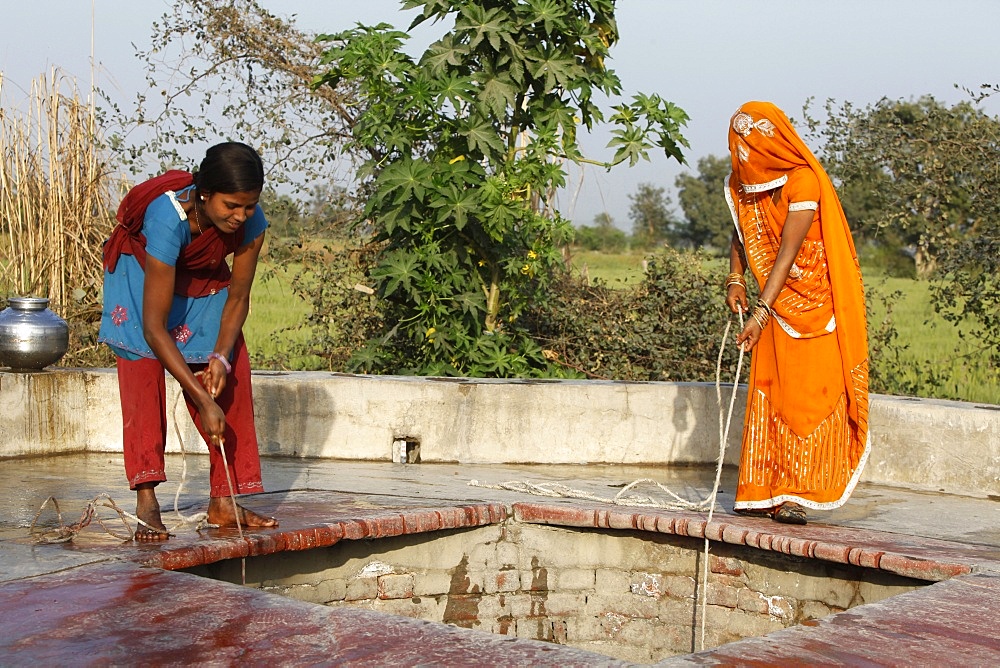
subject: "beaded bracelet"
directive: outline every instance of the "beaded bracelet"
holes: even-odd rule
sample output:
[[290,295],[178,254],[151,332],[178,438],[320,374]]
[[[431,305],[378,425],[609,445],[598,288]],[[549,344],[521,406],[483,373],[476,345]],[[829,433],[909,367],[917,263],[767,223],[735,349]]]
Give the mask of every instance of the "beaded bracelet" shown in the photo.
[[221,362],[225,369],[227,374],[231,373],[232,369],[230,362],[222,355],[217,352],[213,352],[208,355],[209,359],[215,359]]

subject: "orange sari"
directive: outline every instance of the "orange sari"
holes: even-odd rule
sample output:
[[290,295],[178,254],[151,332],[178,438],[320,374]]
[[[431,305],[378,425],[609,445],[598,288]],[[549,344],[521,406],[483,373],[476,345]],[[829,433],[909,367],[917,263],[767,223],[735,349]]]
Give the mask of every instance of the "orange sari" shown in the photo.
[[768,509],[790,500],[812,509],[832,509],[844,504],[856,485],[868,456],[868,365],[865,305],[859,264],[848,225],[831,180],[780,109],[769,103],[749,102],[734,115],[728,132],[733,169],[724,190],[750,270],[762,289],[777,257],[784,222],[790,210],[814,210],[813,221],[773,309],[774,315],[753,352],[735,509]]

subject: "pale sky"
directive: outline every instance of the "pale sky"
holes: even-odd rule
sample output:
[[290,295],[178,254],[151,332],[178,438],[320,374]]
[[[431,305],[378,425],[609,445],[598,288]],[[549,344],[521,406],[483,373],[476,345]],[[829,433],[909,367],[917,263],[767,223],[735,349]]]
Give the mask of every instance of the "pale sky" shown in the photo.
[[[740,104],[749,99],[771,100],[797,119],[807,98],[814,97],[819,107],[828,98],[863,106],[884,97],[909,99],[928,94],[950,104],[967,98],[954,84],[975,88],[984,83],[1000,83],[1000,50],[996,34],[1000,21],[1000,2],[987,0],[620,0],[617,7],[621,42],[613,48],[610,65],[621,77],[625,93],[654,92],[684,108],[692,118],[687,128],[689,169],[678,165],[661,154],[635,168],[620,166],[609,173],[588,166],[583,175],[583,187],[574,207],[570,192],[561,195],[560,209],[577,224],[591,224],[596,214],[607,210],[622,228],[628,229],[629,196],[640,182],[648,182],[672,192],[675,176],[686,169],[694,170],[698,157],[725,154],[727,120]],[[133,45],[148,47],[151,23],[171,7],[169,0],[3,0],[4,38],[0,45],[0,69],[4,74],[2,95],[5,103],[34,78],[55,66],[77,78],[83,88],[90,80],[92,7],[98,86],[121,93],[121,102],[131,101],[143,80]],[[398,0],[260,0],[261,4],[280,16],[296,15],[299,27],[311,32],[335,32],[361,22],[373,24],[383,20],[405,30],[415,12],[401,12]],[[597,159],[610,158],[605,132],[583,139],[585,153]],[[986,107],[991,114],[1000,113],[1000,100],[991,100]],[[569,178],[575,190],[581,174],[575,170]]]

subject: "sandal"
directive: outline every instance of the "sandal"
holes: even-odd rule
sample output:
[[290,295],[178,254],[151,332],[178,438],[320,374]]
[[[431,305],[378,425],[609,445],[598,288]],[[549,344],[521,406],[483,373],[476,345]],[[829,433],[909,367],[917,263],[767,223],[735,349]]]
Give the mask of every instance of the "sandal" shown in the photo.
[[807,522],[807,516],[806,509],[802,506],[793,502],[787,502],[780,505],[775,511],[773,515],[774,520],[781,523],[797,525],[805,525]]
[[734,513],[743,516],[761,518],[772,518],[774,514],[774,508],[750,509],[734,509]]

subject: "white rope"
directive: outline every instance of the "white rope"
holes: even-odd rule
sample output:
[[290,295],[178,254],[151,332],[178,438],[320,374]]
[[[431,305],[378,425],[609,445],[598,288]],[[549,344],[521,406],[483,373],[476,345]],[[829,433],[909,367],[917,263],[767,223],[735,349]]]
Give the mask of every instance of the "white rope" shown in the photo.
[[[666,486],[649,478],[638,479],[628,484],[613,497],[605,497],[559,483],[536,483],[514,480],[497,483],[487,483],[473,479],[467,485],[490,489],[519,492],[539,496],[558,498],[572,498],[632,507],[646,507],[700,511],[708,510],[711,521],[720,482],[726,444],[731,423],[742,365],[744,353],[741,348],[727,416],[723,422],[721,390],[721,367],[725,344],[730,331],[731,323],[727,322],[717,363],[716,378],[717,401],[720,412],[720,437],[715,480],[711,491],[705,498],[698,501],[691,501],[682,497]],[[642,485],[653,485],[671,500],[667,501],[648,496],[627,493]],[[742,326],[742,310],[739,321]]]
[[[230,497],[233,505],[234,513],[234,517],[241,542],[245,542],[245,539],[240,518],[240,508],[237,503],[235,497],[235,491],[229,471],[227,458],[224,446],[224,439],[221,437],[214,437],[213,442],[219,449],[222,456],[225,473],[230,492]],[[241,581],[242,585],[246,586],[246,559],[244,556],[241,560]]]
[[[716,476],[710,497],[711,502],[705,527],[712,521],[715,509],[715,502],[720,484],[726,445],[728,438],[745,351],[740,345],[738,359],[728,411],[723,422],[721,383],[721,373],[722,361],[726,343],[730,330],[732,320],[728,318],[720,347],[716,372],[716,396],[719,409],[719,454],[717,459]],[[706,530],[704,538],[703,563],[701,588],[700,651],[705,649],[707,606],[707,587],[709,572],[710,542]],[[737,309],[741,331],[743,327],[743,314],[742,307],[737,303]]]
[[176,395],[172,411],[174,432],[178,441],[182,456],[182,469],[181,478],[175,493],[174,502],[174,511],[179,521],[173,529],[189,524],[196,524],[196,531],[208,525],[208,514],[204,512],[196,513],[187,517],[179,510],[179,499],[183,488],[187,480],[187,470],[186,449],[179,425],[177,410],[183,391],[181,390]]
[[[29,530],[29,535],[33,536],[37,543],[46,544],[68,543],[84,528],[95,520],[101,525],[105,532],[114,537],[126,541],[133,540],[134,532],[129,525],[127,520],[131,519],[140,525],[155,529],[136,516],[120,508],[107,493],[101,493],[87,503],[79,521],[68,526],[64,523],[58,503],[55,497],[51,496],[44,501],[35,515]],[[114,510],[122,521],[129,535],[123,535],[110,529],[96,513],[97,507],[106,507]],[[59,524],[57,528],[46,531],[35,530],[38,520],[43,510],[51,502],[56,512]]]
[[[186,477],[187,470],[186,461],[186,453],[182,436],[178,426],[177,407],[184,391],[180,391],[175,398],[174,407],[174,428],[180,447],[182,455],[182,477],[175,494],[174,509],[182,524],[198,522],[198,530],[204,526],[216,526],[208,523],[208,514],[204,512],[189,516],[185,516],[180,512],[178,502]],[[245,539],[240,518],[240,508],[237,503],[235,491],[229,470],[223,437],[213,436],[208,447],[217,446],[221,455],[233,507],[235,520],[241,542],[245,542]],[[241,560],[241,573],[242,585],[246,585],[246,560],[244,556]]]

